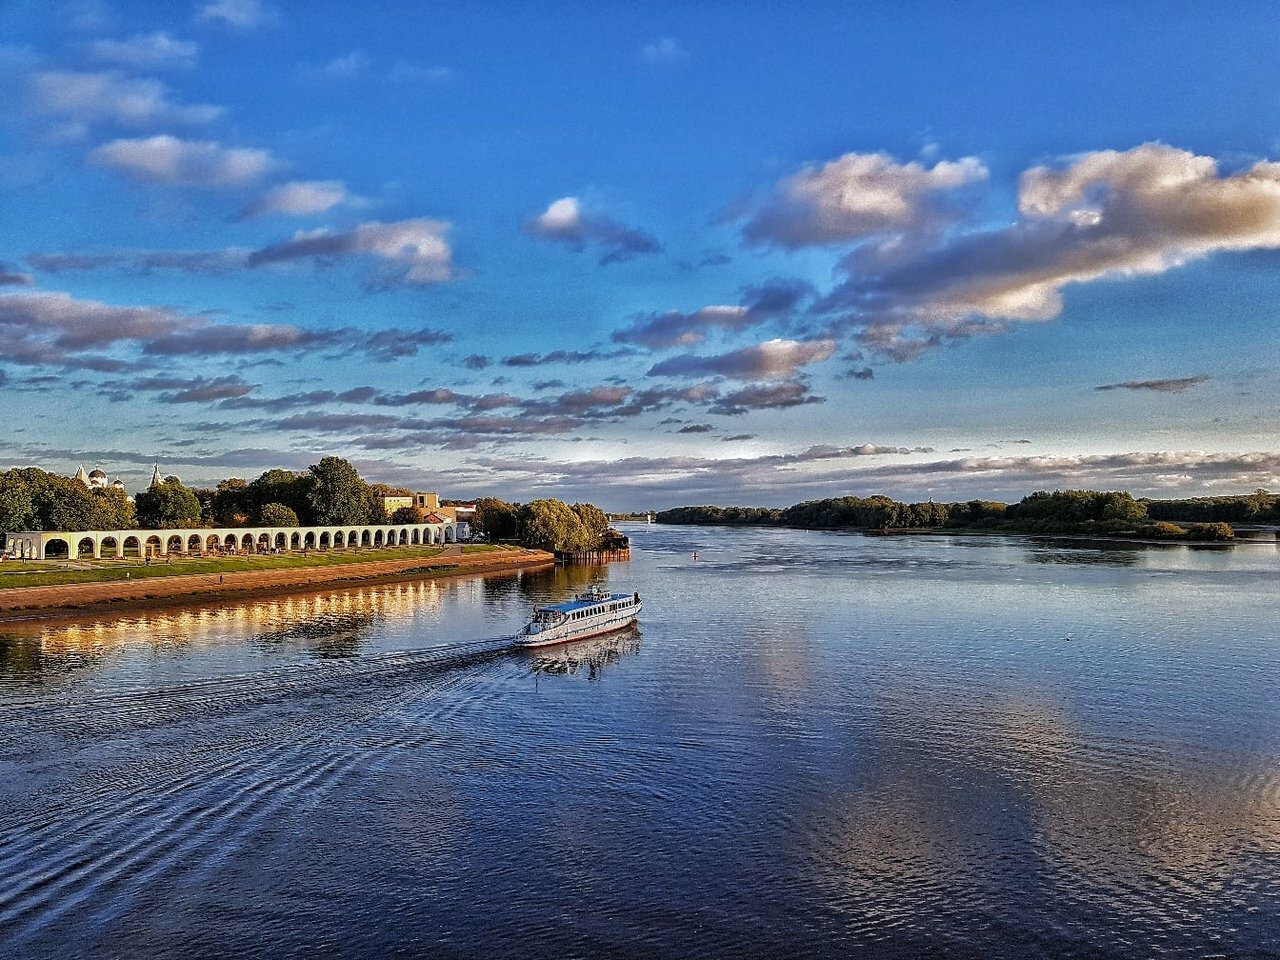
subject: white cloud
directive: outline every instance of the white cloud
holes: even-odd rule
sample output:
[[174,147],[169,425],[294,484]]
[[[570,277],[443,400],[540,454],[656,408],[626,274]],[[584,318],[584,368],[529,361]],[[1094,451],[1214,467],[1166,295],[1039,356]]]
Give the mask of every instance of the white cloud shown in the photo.
[[299,72],[305,76],[321,79],[336,80],[349,80],[364,74],[371,66],[371,58],[364,52],[357,49],[347,54],[335,58],[320,66],[315,66],[304,64],[299,66]]
[[948,192],[987,179],[988,171],[979,159],[968,156],[957,161],[941,161],[929,168],[917,162],[901,164],[885,153],[851,153],[818,167],[810,166],[781,181],[761,205],[748,215],[743,231],[746,241],[757,244],[771,244],[790,249],[861,239],[876,234],[919,230],[948,218],[939,199]]
[[74,350],[108,345],[124,340],[148,339],[170,333],[181,324],[181,317],[170,309],[150,307],[120,307],[96,301],[79,300],[66,293],[25,293],[0,296],[0,328],[5,328],[11,337],[18,339],[37,334],[54,336],[57,347]]
[[358,202],[358,198],[349,193],[342,181],[331,180],[327,181],[293,181],[274,187],[242,214],[242,218],[247,219],[270,215],[307,216],[325,212],[339,205]]
[[545,211],[525,223],[525,232],[531,236],[562,244],[581,251],[591,244],[603,250],[600,263],[604,265],[623,261],[637,255],[659,253],[663,247],[654,237],[640,230],[628,227],[599,212],[587,211],[577,197],[570,196],[553,201]]
[[1038,166],[1024,172],[1019,186],[1019,219],[1009,226],[948,236],[936,242],[902,233],[896,254],[886,258],[855,248],[841,264],[848,279],[816,305],[820,311],[844,314],[842,323],[857,329],[864,346],[891,359],[907,359],[948,339],[1002,331],[1013,323],[1050,320],[1062,312],[1064,288],[1105,278],[1158,274],[1215,252],[1280,248],[1280,163],[1261,162],[1232,174],[1220,174],[1215,159],[1159,144],[1148,144],[1126,151],[1101,151],[1082,155],[1062,167]]
[[424,218],[418,218],[388,223],[368,222],[347,231],[323,229],[297,232],[291,239],[257,251],[247,260],[251,267],[302,259],[313,259],[319,266],[340,256],[369,255],[383,262],[390,270],[380,275],[378,283],[423,285],[445,282],[453,277],[452,252],[445,235],[451,225],[446,222]]
[[84,123],[107,121],[133,127],[165,123],[200,124],[211,122],[223,113],[222,108],[214,105],[181,105],[170,100],[167,87],[161,81],[147,78],[129,78],[116,71],[85,72],[69,71],[43,71],[35,74],[30,81],[33,104],[39,111]]
[[793,376],[800,367],[827,359],[837,351],[836,341],[828,339],[809,341],[775,339],[760,344],[719,355],[681,354],[656,364],[647,373],[651,376],[699,376],[718,375],[740,380],[779,380]]
[[277,165],[269,152],[261,149],[225,147],[215,142],[183,140],[169,135],[158,135],[148,138],[115,140],[97,148],[88,155],[91,163],[110,168],[143,182],[160,185],[216,189],[241,186],[259,179]]
[[675,63],[688,59],[689,54],[674,38],[666,37],[641,46],[641,57],[645,62],[655,65]]
[[89,47],[90,56],[95,60],[141,70],[169,67],[190,67],[194,65],[199,51],[198,43],[178,40],[165,31],[155,31],[147,34],[138,34],[123,40],[105,38],[93,41]]
[[210,324],[203,318],[163,306],[118,305],[78,298],[63,292],[0,293],[0,342],[5,343],[4,360],[14,363],[106,370],[126,369],[137,365],[131,361],[87,352],[124,346],[152,355],[236,355],[287,350],[301,350],[331,345],[353,336],[349,330],[305,329],[289,325],[263,324]]
[[615,342],[636,344],[654,350],[675,346],[691,346],[704,341],[709,331],[718,329],[737,332],[781,317],[797,309],[802,301],[812,293],[811,285],[802,281],[773,280],[745,288],[742,305],[710,305],[688,313],[677,311],[636,316],[630,325],[614,332],[611,337]]
[[215,0],[200,6],[196,19],[201,22],[219,24],[243,30],[249,30],[275,22],[280,17],[277,9],[259,0]]

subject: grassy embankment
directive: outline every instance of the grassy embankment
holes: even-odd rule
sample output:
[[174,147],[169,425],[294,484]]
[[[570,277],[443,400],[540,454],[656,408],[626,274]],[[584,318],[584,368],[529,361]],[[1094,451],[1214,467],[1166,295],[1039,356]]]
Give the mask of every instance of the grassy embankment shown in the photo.
[[[270,554],[221,558],[175,558],[171,564],[161,558],[148,566],[140,559],[116,560],[68,560],[33,562],[6,561],[0,564],[0,589],[15,587],[46,587],[66,584],[99,583],[178,576],[219,575],[260,571],[323,567],[413,559],[433,560],[445,556],[448,546],[344,550],[310,551],[305,557],[300,553]],[[503,550],[497,545],[463,545],[462,552],[467,555]]]

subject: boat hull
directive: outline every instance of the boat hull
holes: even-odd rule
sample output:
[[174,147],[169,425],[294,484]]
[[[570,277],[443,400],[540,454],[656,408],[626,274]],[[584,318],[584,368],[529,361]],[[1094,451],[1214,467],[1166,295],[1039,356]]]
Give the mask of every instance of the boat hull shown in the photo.
[[569,643],[623,630],[636,624],[637,618],[633,616],[624,622],[613,624],[596,629],[589,629],[579,633],[574,633],[569,635],[531,641],[527,638],[519,636],[514,639],[514,646],[523,649],[531,649],[552,646]]

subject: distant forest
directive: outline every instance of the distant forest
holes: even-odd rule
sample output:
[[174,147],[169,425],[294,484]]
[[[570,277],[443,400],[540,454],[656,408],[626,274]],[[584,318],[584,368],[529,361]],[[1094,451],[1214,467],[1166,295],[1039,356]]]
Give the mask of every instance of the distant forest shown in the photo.
[[811,529],[888,530],[895,529],[952,529],[965,528],[1050,533],[1115,535],[1154,539],[1229,540],[1235,536],[1230,524],[1280,523],[1280,495],[1263,490],[1247,495],[1171,500],[1134,499],[1129,493],[1070,490],[1035,493],[1014,504],[990,501],[900,503],[884,496],[831,498],[804,502],[785,508],[686,506],[658,512],[656,521],[671,524],[769,526]]

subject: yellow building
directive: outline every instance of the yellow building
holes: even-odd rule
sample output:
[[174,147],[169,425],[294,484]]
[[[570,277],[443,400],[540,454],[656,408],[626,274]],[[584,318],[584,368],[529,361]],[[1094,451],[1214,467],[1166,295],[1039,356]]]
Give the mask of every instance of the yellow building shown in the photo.
[[412,495],[410,505],[416,506],[425,512],[439,512],[441,508],[438,494],[433,492],[419,492]]
[[414,506],[414,497],[410,496],[382,496],[383,510],[388,518],[397,510],[406,507],[410,507]]

